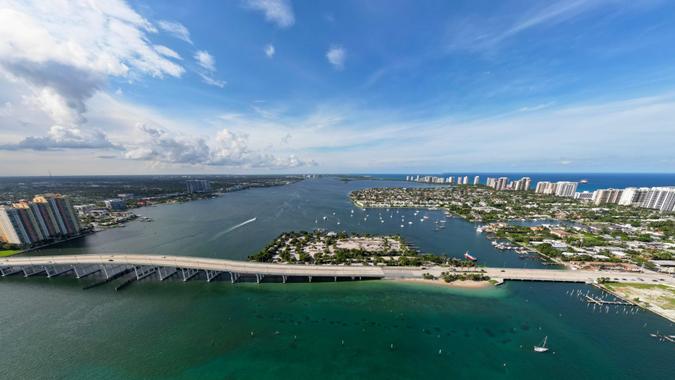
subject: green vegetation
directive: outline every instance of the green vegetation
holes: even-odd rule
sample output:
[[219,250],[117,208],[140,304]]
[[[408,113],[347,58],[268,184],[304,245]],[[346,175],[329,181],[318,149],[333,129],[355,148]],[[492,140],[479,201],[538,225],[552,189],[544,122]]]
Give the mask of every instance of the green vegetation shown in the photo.
[[10,249],[3,249],[5,250],[0,250],[0,257],[6,257],[14,255],[20,252],[20,250]]
[[609,284],[603,284],[606,288],[621,295],[627,299],[631,297],[636,302],[642,302],[647,305],[650,303],[667,310],[675,310],[675,288],[667,285],[661,284],[633,283],[613,283]]
[[440,277],[447,283],[458,281],[486,281],[490,280],[490,277],[481,273],[457,273],[443,272]]
[[432,265],[449,265],[459,267],[470,267],[475,266],[471,261],[430,254],[422,254],[410,248],[401,237],[396,235],[376,236],[368,234],[328,233],[320,231],[309,232],[305,231],[295,232],[285,232],[271,242],[259,252],[249,257],[251,261],[266,262],[291,263],[353,265],[415,266]]
[[671,238],[675,237],[675,220],[668,220],[666,221],[657,221],[649,223],[649,226],[663,233],[666,237]]
[[[189,195],[183,194],[186,190],[185,182],[188,177],[181,175],[166,175],[154,176],[109,176],[87,177],[54,177],[47,180],[42,177],[8,177],[0,181],[0,201],[14,202],[23,199],[30,199],[37,194],[52,193],[60,193],[68,196],[74,204],[84,204],[101,202],[105,199],[115,198],[120,194],[133,194],[136,199],[148,197],[159,199],[165,197],[179,201],[187,201],[193,198],[205,198],[211,194],[195,194]],[[239,190],[250,188],[283,185],[301,180],[302,176],[239,176],[217,175],[201,175],[197,178],[209,180],[211,187],[215,192],[223,192]],[[135,206],[136,202],[129,202],[129,206]]]

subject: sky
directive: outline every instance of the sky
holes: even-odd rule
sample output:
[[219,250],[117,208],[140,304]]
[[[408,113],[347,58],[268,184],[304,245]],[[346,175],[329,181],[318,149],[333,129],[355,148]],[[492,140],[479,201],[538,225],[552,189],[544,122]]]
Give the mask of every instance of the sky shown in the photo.
[[0,1],[0,175],[191,174],[493,172],[675,172],[675,2],[663,0],[465,1],[344,0],[340,1],[297,0],[159,1],[88,0]]

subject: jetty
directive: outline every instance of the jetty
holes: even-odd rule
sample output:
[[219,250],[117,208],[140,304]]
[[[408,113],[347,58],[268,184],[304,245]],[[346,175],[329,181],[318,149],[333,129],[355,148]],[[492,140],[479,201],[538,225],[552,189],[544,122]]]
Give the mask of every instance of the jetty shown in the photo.
[[634,305],[629,302],[628,302],[620,300],[605,300],[598,298],[593,297],[589,295],[585,295],[586,301],[589,303],[599,305],[628,305],[632,306]]

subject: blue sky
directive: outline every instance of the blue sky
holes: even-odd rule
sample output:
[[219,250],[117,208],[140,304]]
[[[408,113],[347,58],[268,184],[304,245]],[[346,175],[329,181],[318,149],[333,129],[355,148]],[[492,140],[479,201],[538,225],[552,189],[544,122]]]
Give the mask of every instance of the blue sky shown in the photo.
[[0,175],[45,174],[49,169],[56,174],[226,173],[505,171],[612,171],[673,172],[675,131],[675,3],[655,0],[535,1],[296,1],[251,0],[231,1],[105,1],[56,3],[0,1],[0,163]]

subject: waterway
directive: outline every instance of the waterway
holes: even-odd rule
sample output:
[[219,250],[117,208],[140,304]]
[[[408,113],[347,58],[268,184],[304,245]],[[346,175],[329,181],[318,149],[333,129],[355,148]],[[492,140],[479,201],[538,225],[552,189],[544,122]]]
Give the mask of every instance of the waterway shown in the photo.
[[[412,284],[387,283],[383,281],[265,284],[215,282],[143,281],[116,293],[110,285],[82,291],[88,280],[9,277],[0,279],[0,372],[1,379],[292,379],[317,377],[329,379],[500,378],[526,379],[556,378],[668,379],[675,373],[675,345],[649,337],[652,332],[675,334],[675,325],[644,310],[634,314],[620,306],[597,312],[569,293],[574,290],[597,293],[591,286],[542,283],[509,283],[497,288],[463,290]],[[375,233],[398,233],[422,251],[459,257],[467,250],[487,265],[540,267],[539,261],[495,250],[484,236],[476,233],[474,224],[450,217],[440,231],[433,222],[445,218],[441,211],[391,210],[359,210],[346,197],[351,190],[366,187],[399,185],[389,181],[344,181],[326,178],[279,187],[235,192],[216,199],[138,209],[138,213],[153,218],[154,222],[135,222],[33,254],[129,252],[245,259],[283,231],[319,228]],[[531,348],[547,335],[551,352],[537,355]]]

